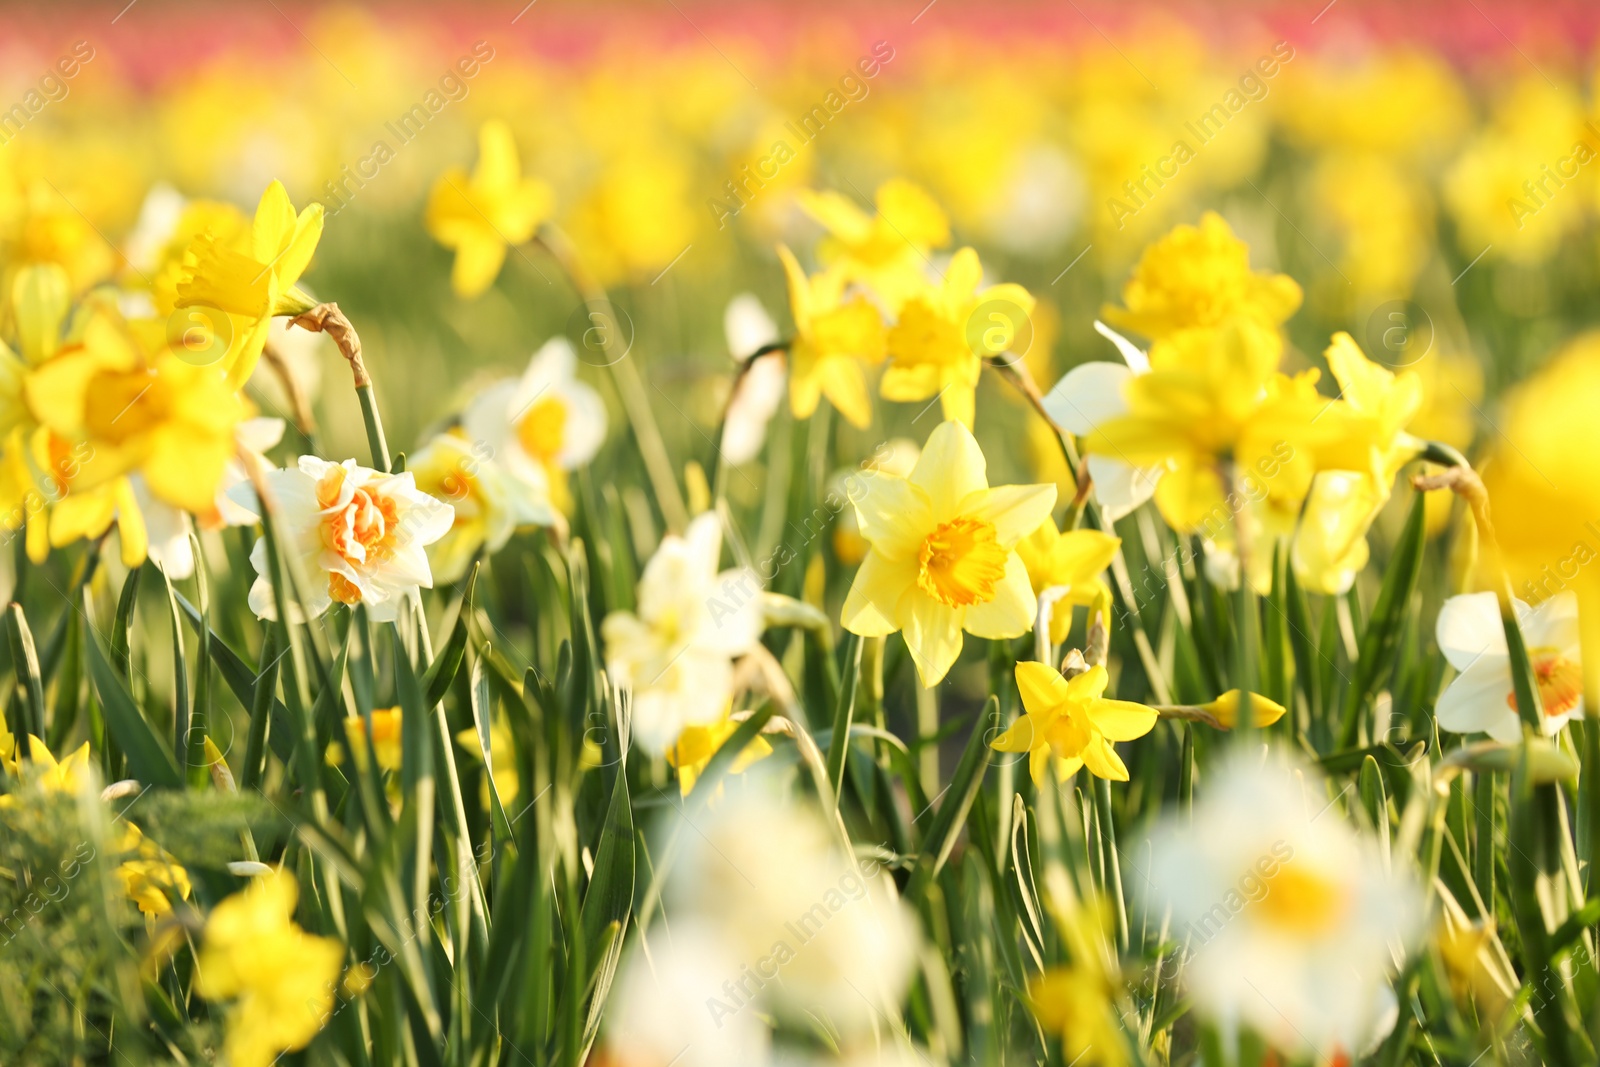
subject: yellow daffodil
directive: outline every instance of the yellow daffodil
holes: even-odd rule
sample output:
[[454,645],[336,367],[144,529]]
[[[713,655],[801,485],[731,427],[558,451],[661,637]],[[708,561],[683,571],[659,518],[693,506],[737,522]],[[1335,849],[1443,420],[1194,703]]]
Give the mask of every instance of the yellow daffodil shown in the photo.
[[872,422],[872,406],[863,368],[881,363],[885,355],[885,329],[879,310],[861,293],[845,300],[846,275],[835,269],[808,278],[790,251],[781,244],[777,249],[787,277],[795,334],[789,350],[789,386],[791,409],[796,418],[808,418],[814,412],[821,396],[825,394],[846,419],[862,429]]
[[[508,806],[516,799],[519,791],[519,782],[514,744],[511,731],[502,718],[495,718],[490,725],[490,741],[489,756],[492,763],[492,777],[495,790],[502,804]],[[481,763],[484,757],[476,728],[467,728],[455,734],[455,740],[468,754]],[[487,778],[482,782],[480,793],[481,805],[486,810],[490,808],[489,782]],[[586,733],[583,742],[585,754],[595,742]]]
[[[687,796],[715,753],[730,740],[740,723],[726,716],[720,720],[710,724],[685,726],[666,755],[666,762],[677,770],[681,794]],[[738,774],[773,752],[770,744],[758,735],[750,741],[729,767],[729,773]]]
[[910,298],[900,309],[898,322],[889,330],[886,344],[890,362],[879,387],[883,397],[900,403],[939,398],[944,416],[971,428],[974,416],[976,387],[984,358],[1003,354],[1029,333],[1028,319],[1034,309],[1034,298],[1020,285],[1005,283],[980,290],[983,271],[975,250],[963,247],[951,258],[941,282]]
[[1336,333],[1325,354],[1341,393],[1341,422],[1349,436],[1325,452],[1318,465],[1326,469],[1314,480],[1293,545],[1293,562],[1305,588],[1328,595],[1346,592],[1369,557],[1365,534],[1390,497],[1392,483],[1402,467],[1421,451],[1423,443],[1404,430],[1423,402],[1420,376],[1408,369],[1397,374],[1369,360],[1346,332]]
[[1044,782],[1046,770],[1053,764],[1058,781],[1064,781],[1085,765],[1095,776],[1116,781],[1129,781],[1128,771],[1111,743],[1133,740],[1150,732],[1158,718],[1156,710],[1133,702],[1106,699],[1102,696],[1110,680],[1104,667],[1097,665],[1069,680],[1051,666],[1036,662],[1017,663],[1015,675],[1026,714],[991,743],[991,747],[1002,752],[1030,753],[1030,773],[1036,785]]
[[1072,607],[1110,607],[1110,590],[1101,576],[1114,557],[1121,543],[1120,538],[1097,530],[1077,529],[1060,532],[1053,519],[1048,519],[1018,543],[1017,548],[1036,594],[1043,597],[1047,590],[1055,588],[1066,590],[1055,602],[1051,617],[1050,640],[1057,645],[1064,641],[1072,625]]
[[191,890],[191,884],[186,870],[168,853],[146,837],[132,823],[126,823],[117,849],[123,853],[134,853],[134,857],[119,864],[114,873],[123,886],[125,892],[143,914],[151,921],[171,913],[174,898],[188,900]]
[[[75,751],[58,761],[45,743],[34,735],[28,735],[28,760],[26,764],[19,762],[19,745],[13,735],[7,734],[0,741],[0,758],[5,758],[7,770],[14,775],[29,779],[40,789],[46,792],[75,794],[90,783],[89,745],[86,741]],[[16,803],[13,795],[0,796],[0,808]],[[8,756],[5,750],[8,744],[10,750]]]
[[[396,771],[400,770],[402,755],[402,709],[397,706],[386,709],[374,709],[371,713],[370,736],[364,717],[347,716],[344,720],[347,744],[354,755],[357,766],[364,769],[369,752],[375,754],[378,766],[385,770]],[[338,745],[329,745],[329,763],[337,765],[342,762],[343,752]]]
[[1221,530],[1231,519],[1221,478],[1224,464],[1231,461],[1237,478],[1256,477],[1262,495],[1299,502],[1317,468],[1315,443],[1342,441],[1346,435],[1335,405],[1315,393],[1315,370],[1292,380],[1276,372],[1279,346],[1274,332],[1237,318],[1222,330],[1186,330],[1152,347],[1152,371],[1121,380],[1121,413],[1100,422],[1085,439],[1088,453],[1107,455],[1136,468],[1164,468],[1153,496],[1166,521],[1181,532]]
[[17,738],[9,732],[4,722],[0,722],[0,767],[8,776],[15,777],[20,774],[20,764],[21,750]]
[[1048,517],[1056,499],[1054,485],[988,487],[985,458],[971,433],[960,422],[945,422],[935,429],[907,478],[876,471],[853,501],[862,536],[872,546],[855,577],[843,608],[842,626],[861,636],[881,636],[901,630],[924,687],[941,682],[961,652],[964,631],[985,639],[1011,639],[1029,631],[1036,612],[1035,596],[1025,565],[1016,550],[1017,543]]
[[[832,481],[831,490],[846,498],[853,499],[862,491],[862,486],[879,471],[903,478],[909,476],[920,454],[920,446],[908,438],[893,438],[883,444],[855,470],[839,472]],[[836,517],[832,541],[834,552],[840,563],[851,567],[859,565],[871,547],[862,536],[854,509],[845,506]]]
[[325,213],[321,203],[313,203],[297,214],[281,182],[273,181],[263,193],[252,224],[250,249],[247,253],[229,247],[210,229],[196,237],[185,256],[185,270],[177,285],[177,308],[210,307],[238,318],[241,335],[234,338],[222,362],[229,384],[236,388],[248,380],[260,356],[272,317],[281,315],[294,316],[311,309],[316,303],[295,285],[309,265],[322,233]]
[[1118,1024],[1119,1013],[1113,1000],[1114,988],[1097,969],[1073,966],[1051,968],[1029,980],[1027,988],[1029,1006],[1041,1026],[1061,1038],[1063,1055],[1067,1062],[1093,1067],[1122,1067],[1129,1062],[1126,1037]]
[[230,1000],[224,1049],[230,1067],[269,1067],[283,1052],[305,1047],[323,1026],[333,1007],[334,990],[346,950],[337,940],[308,934],[292,920],[298,891],[293,877],[280,870],[270,876],[254,880],[246,889],[223,900],[208,916],[197,962],[195,990],[208,1000]]
[[1140,333],[1156,342],[1183,330],[1218,327],[1234,318],[1245,318],[1273,330],[1295,312],[1301,303],[1301,288],[1286,275],[1250,271],[1248,247],[1218,214],[1206,212],[1198,226],[1181,225],[1146,249],[1122,293],[1126,308],[1105,307],[1101,316],[1114,325]]
[[797,196],[801,207],[829,231],[818,250],[823,262],[837,268],[846,281],[863,283],[892,310],[898,310],[908,299],[925,289],[930,250],[946,246],[950,240],[950,224],[938,204],[924,190],[903,179],[892,179],[880,185],[875,196],[878,213],[871,217],[852,200],[836,191],[803,191]]
[[468,299],[479,295],[495,282],[509,248],[527,242],[550,213],[554,194],[542,180],[522,176],[515,140],[507,123],[492,119],[479,129],[479,160],[470,178],[459,168],[451,168],[442,175],[431,192],[426,211],[426,225],[432,237],[456,252],[451,284],[458,295]]

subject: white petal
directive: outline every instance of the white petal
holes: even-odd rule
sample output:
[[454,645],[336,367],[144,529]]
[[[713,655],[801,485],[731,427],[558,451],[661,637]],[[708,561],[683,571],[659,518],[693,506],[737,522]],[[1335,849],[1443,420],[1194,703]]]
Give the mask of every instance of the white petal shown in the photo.
[[1114,521],[1130,513],[1152,497],[1163,473],[1162,468],[1137,468],[1117,458],[1093,453],[1086,459],[1096,499],[1100,505],[1105,521]]
[[1576,592],[1566,591],[1538,604],[1520,619],[1525,642],[1530,648],[1546,647],[1576,655],[1579,649],[1578,604]]
[[1490,591],[1450,597],[1441,607],[1436,625],[1436,639],[1441,651],[1452,666],[1459,671],[1465,671],[1482,656],[1506,657],[1507,649],[1503,626],[1495,594]]
[[1143,374],[1151,370],[1147,354],[1131,341],[1099,320],[1093,324],[1096,331],[1109,340],[1116,346],[1130,369],[1136,374]]
[[1498,740],[1515,740],[1520,734],[1517,712],[1507,702],[1512,690],[1508,661],[1504,655],[1494,656],[1485,655],[1477,660],[1450,683],[1436,703],[1435,714],[1441,728],[1457,733],[1487,732]]
[[1112,418],[1127,413],[1127,404],[1122,393],[1126,384],[1135,373],[1123,365],[1106,362],[1089,362],[1073,368],[1058,382],[1043,399],[1043,407],[1057,425],[1075,435],[1085,435]]
[[571,470],[586,464],[591,460],[604,442],[607,428],[607,415],[605,406],[598,392],[584,382],[573,380],[561,387],[560,396],[566,407],[566,418],[563,428],[563,440],[554,461],[563,469]]
[[745,292],[737,295],[728,304],[724,317],[725,335],[730,353],[737,359],[743,360],[762,347],[777,340],[779,336],[777,327],[758,298],[753,293]]

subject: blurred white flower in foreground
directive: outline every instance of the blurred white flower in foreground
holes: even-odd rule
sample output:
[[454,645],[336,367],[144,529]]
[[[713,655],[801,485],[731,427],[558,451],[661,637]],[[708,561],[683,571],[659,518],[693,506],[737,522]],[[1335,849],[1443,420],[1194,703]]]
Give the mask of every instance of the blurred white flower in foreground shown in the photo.
[[[671,921],[645,932],[650,952],[635,951],[618,982],[623,992],[610,1016],[609,1048],[625,1064],[664,1064],[693,1041],[693,1053],[682,1062],[755,1064],[767,1062],[768,1022],[812,1033],[819,1026],[849,1050],[857,1040],[870,1049],[875,1029],[897,1016],[910,980],[917,950],[916,922],[876,860],[845,857],[828,823],[810,800],[783,795],[775,777],[752,771],[741,790],[682,830],[684,848],[674,860],[662,904]],[[846,1054],[844,1062],[879,1062]],[[885,1048],[884,1064],[901,1060]]]
[[[306,617],[319,617],[335,600],[350,605],[365,603],[374,621],[391,621],[397,617],[399,604],[411,590],[434,585],[425,549],[452,528],[453,507],[417,490],[412,473],[383,474],[349,460],[339,465],[311,456],[301,456],[297,467],[264,472],[264,487],[285,540],[284,551],[297,557],[309,584],[302,592]],[[248,597],[250,608],[261,618],[277,617],[270,581],[265,537],[255,543],[250,560],[258,576]],[[250,511],[260,508],[251,486],[246,482],[229,492],[234,501]]]
[[761,583],[754,570],[741,567],[718,573],[722,539],[721,519],[709,511],[693,519],[683,537],[669,534],[646,566],[638,586],[637,612],[614,611],[601,623],[607,666],[617,684],[632,689],[635,738],[652,754],[662,755],[673,743],[684,726],[708,724],[723,715],[733,694],[733,659],[753,649],[762,632]]
[[508,378],[492,383],[469,404],[461,419],[467,438],[484,444],[498,464],[536,491],[544,491],[546,484],[559,505],[565,499],[564,473],[589,463],[604,442],[607,426],[606,407],[597,391],[576,377],[577,357],[571,345],[563,336],[550,340],[535,354],[520,379]]
[[[1056,424],[1076,436],[1086,436],[1101,424],[1128,412],[1123,386],[1135,376],[1150,371],[1148,356],[1133,343],[1096,320],[1095,329],[1115,345],[1126,363],[1088,362],[1073,368],[1044,396],[1043,407]],[[1137,468],[1114,457],[1094,454],[1087,459],[1095,496],[1108,522],[1124,516],[1151,498],[1163,471],[1159,468]]]
[[1176,936],[1187,939],[1191,954],[1184,974],[1197,1011],[1223,1028],[1225,1038],[1245,1025],[1283,1050],[1320,1056],[1361,1054],[1393,1024],[1387,978],[1424,925],[1421,892],[1408,873],[1387,870],[1384,858],[1346,822],[1314,771],[1238,755],[1213,769],[1199,790],[1191,818],[1170,818],[1153,834],[1148,903],[1156,914],[1169,907]]
[[[1497,741],[1513,743],[1521,738],[1521,726],[1514,693],[1508,647],[1495,593],[1483,592],[1452,597],[1441,607],[1435,632],[1440,650],[1458,674],[1436,702],[1435,713],[1441,728],[1458,733],[1486,732]],[[1584,716],[1576,593],[1563,592],[1533,608],[1518,599],[1514,604],[1543,708],[1542,731],[1549,736],[1559,732],[1564,723]]]
[[[724,460],[731,465],[745,464],[758,455],[765,441],[768,424],[782,403],[788,389],[784,353],[774,352],[757,359],[739,379],[729,402],[721,445]],[[758,299],[751,293],[740,293],[731,300],[725,312],[724,325],[729,352],[741,363],[762,347],[778,340],[778,329]]]

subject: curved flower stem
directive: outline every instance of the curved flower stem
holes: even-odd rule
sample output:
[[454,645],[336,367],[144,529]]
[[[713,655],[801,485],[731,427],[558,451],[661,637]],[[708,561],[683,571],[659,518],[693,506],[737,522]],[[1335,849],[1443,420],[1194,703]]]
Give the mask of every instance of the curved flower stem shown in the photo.
[[[687,526],[689,517],[686,505],[637,368],[628,360],[626,350],[617,353],[612,329],[601,331],[602,346],[612,378],[637,440],[646,469],[669,529],[679,533]],[[563,232],[552,224],[545,223],[533,240],[556,261],[591,313],[602,315],[607,323],[616,323],[616,315],[608,295],[588,271],[577,254],[576,248]]]
[[793,341],[779,340],[762,346],[740,361],[726,401],[720,416],[714,444],[708,481],[711,487],[713,501],[721,501],[725,493],[726,471],[722,449],[722,443],[726,430],[728,419],[740,387],[757,360],[767,355],[779,352],[787,353]]
[[290,324],[315,332],[323,332],[332,338],[351,367],[354,383],[367,431],[374,467],[385,474],[391,471],[391,463],[371,378],[364,364],[360,339],[352,325],[335,303],[323,303],[294,318]]
[[316,433],[315,418],[306,393],[292,373],[281,352],[273,345],[269,343],[264,346],[262,358],[278,379],[289,402],[291,418],[296,429],[316,451],[315,437]]

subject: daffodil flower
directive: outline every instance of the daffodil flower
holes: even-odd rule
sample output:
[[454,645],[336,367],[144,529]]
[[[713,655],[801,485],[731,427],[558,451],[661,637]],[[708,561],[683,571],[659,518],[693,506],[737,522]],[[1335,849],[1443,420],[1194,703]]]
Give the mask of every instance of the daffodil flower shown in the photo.
[[[1496,595],[1490,591],[1452,597],[1441,607],[1435,628],[1439,649],[1458,674],[1440,696],[1434,710],[1441,728],[1458,733],[1484,732],[1497,741],[1512,743],[1521,739],[1522,729],[1515,697],[1509,655]],[[1546,735],[1557,734],[1568,721],[1581,720],[1584,714],[1582,662],[1579,645],[1578,597],[1565,591],[1531,608],[1519,599],[1514,603],[1543,710],[1542,729]]]
[[1007,352],[1023,331],[1036,302],[1021,285],[1006,283],[980,290],[983,272],[976,251],[965,247],[954,254],[941,280],[905,302],[886,340],[890,362],[879,389],[884,398],[902,403],[938,397],[945,417],[971,427],[975,411],[975,393],[983,359]]
[[853,500],[861,534],[871,547],[854,580],[843,607],[842,626],[860,636],[882,636],[901,630],[924,687],[942,681],[961,652],[964,630],[985,639],[1011,639],[1029,631],[1036,611],[1035,593],[1016,545],[1049,516],[1057,494],[1054,485],[988,487],[984,455],[970,432],[960,422],[945,422],[935,429],[908,477],[902,478],[880,471],[865,479],[865,490]]
[[1064,781],[1085,765],[1097,777],[1115,781],[1129,781],[1129,774],[1111,742],[1133,740],[1150,732],[1158,717],[1155,710],[1138,703],[1103,698],[1109,679],[1105,667],[1097,665],[1069,680],[1049,665],[1036,662],[1019,662],[1014,671],[1026,713],[990,744],[997,751],[1029,754],[1030,775],[1036,784],[1043,784],[1047,769],[1054,767],[1058,781]]
[[426,227],[435,239],[457,252],[452,275],[452,286],[462,298],[477,297],[495,282],[509,247],[527,242],[552,210],[554,194],[542,180],[522,177],[515,140],[507,123],[492,119],[479,129],[479,160],[470,178],[458,167],[444,172],[431,192],[426,211]]
[[415,477],[418,490],[449,503],[454,509],[452,525],[445,535],[428,546],[428,556],[436,581],[453,582],[464,575],[480,549],[492,554],[502,548],[519,526],[550,525],[557,520],[541,467],[527,471],[534,477],[514,478],[485,446],[469,440],[462,432],[448,432],[436,436],[408,460],[408,469]]
[[[768,425],[788,391],[784,353],[775,351],[757,358],[738,379],[727,405],[720,449],[729,466],[740,465],[756,458],[765,442]],[[741,293],[731,300],[724,314],[724,328],[729,350],[735,361],[742,363],[762,348],[778,340],[778,329],[758,299],[751,293]]]
[[1017,548],[1035,592],[1042,597],[1049,589],[1061,589],[1063,593],[1055,602],[1051,617],[1050,641],[1055,644],[1064,642],[1071,627],[1073,606],[1092,607],[1097,604],[1110,606],[1110,591],[1102,576],[1121,544],[1120,538],[1097,530],[1077,529],[1061,532],[1052,519],[1048,519],[1018,543]]
[[520,378],[506,378],[491,383],[476,396],[462,415],[462,428],[475,449],[489,456],[524,486],[526,508],[537,510],[553,502],[563,508],[569,505],[565,473],[590,463],[606,438],[607,412],[598,391],[577,377],[577,356],[565,337],[556,337],[539,349]]
[[[741,724],[726,714],[722,719],[708,724],[686,726],[666,754],[667,764],[677,770],[681,795],[687,796],[717,751],[730,740]],[[759,735],[752,738],[729,767],[729,774],[741,774],[753,764],[773,753],[771,745]]]
[[654,753],[665,753],[686,726],[707,725],[724,713],[733,695],[732,659],[751,650],[762,634],[761,582],[749,567],[718,572],[722,538],[721,519],[710,511],[693,519],[682,537],[668,534],[645,568],[638,587],[637,612],[614,611],[601,622],[607,666],[616,683],[632,690],[634,730],[639,743]]
[[810,418],[824,394],[850,423],[865,429],[872,421],[872,407],[863,368],[881,363],[885,354],[885,330],[879,310],[861,293],[845,300],[846,275],[834,269],[808,278],[790,251],[782,244],[777,248],[787,276],[795,336],[789,348],[789,382],[791,409],[796,418]]
[[[397,771],[401,768],[402,750],[402,709],[397,706],[385,709],[373,709],[370,714],[370,731],[366,717],[348,715],[343,719],[347,745],[353,754],[358,767],[364,769],[370,756],[375,754],[377,765],[384,770]],[[338,765],[342,762],[343,752],[339,746],[330,744],[328,755],[330,764]]]
[[[263,480],[284,539],[282,551],[298,556],[304,573],[311,579],[301,606],[307,618],[319,617],[336,601],[349,605],[364,604],[375,621],[391,621],[397,617],[400,603],[413,589],[433,587],[433,578],[424,549],[445,535],[453,524],[453,507],[417,490],[412,473],[383,474],[349,460],[337,465],[312,456],[301,456],[295,468],[267,471]],[[277,618],[264,537],[252,550],[251,563],[258,576],[248,595],[249,606],[261,618]],[[229,493],[235,503],[260,515],[260,506],[250,485],[237,486]]]
[[126,894],[149,922],[173,912],[173,899],[189,900],[191,885],[187,871],[172,855],[147,838],[131,823],[125,823],[117,851],[125,854],[132,853],[133,857],[120,863],[114,871]]
[[[1102,361],[1085,362],[1069,371],[1045,396],[1042,403],[1051,420],[1062,429],[1079,437],[1090,435],[1098,425],[1127,414],[1126,385],[1132,377],[1150,372],[1149,357],[1133,343],[1096,320],[1094,328],[1113,343],[1124,357],[1125,364]],[[1106,521],[1118,520],[1151,498],[1166,466],[1136,467],[1113,454],[1090,453],[1086,458],[1095,498]]]
[[1303,298],[1299,285],[1286,275],[1250,271],[1248,245],[1236,238],[1225,220],[1213,212],[1204,213],[1199,226],[1180,225],[1146,249],[1123,290],[1125,308],[1105,307],[1101,316],[1113,325],[1139,333],[1157,342],[1183,330],[1215,328],[1240,317],[1274,330],[1297,310]]
[[221,901],[207,917],[195,973],[195,992],[210,1001],[230,1000],[223,1050],[230,1067],[269,1067],[283,1052],[306,1047],[331,1015],[335,985],[345,957],[345,947],[336,940],[307,933],[292,920],[298,894],[295,878],[282,870],[252,881],[246,889]]
[[944,212],[928,193],[902,178],[885,181],[875,193],[877,216],[868,215],[849,198],[835,191],[803,191],[797,195],[800,207],[829,230],[818,251],[824,263],[838,270],[846,281],[864,284],[892,311],[898,311],[906,301],[925,288],[930,251],[950,243],[950,227]]
[[251,232],[251,245],[248,253],[229,248],[209,230],[196,237],[186,254],[184,272],[177,285],[176,308],[205,306],[239,317],[242,333],[232,341],[223,363],[228,382],[236,388],[249,379],[264,346],[272,316],[295,316],[311,309],[316,303],[295,285],[309,265],[323,231],[324,211],[321,203],[313,203],[297,214],[281,182],[273,181],[259,201]]

